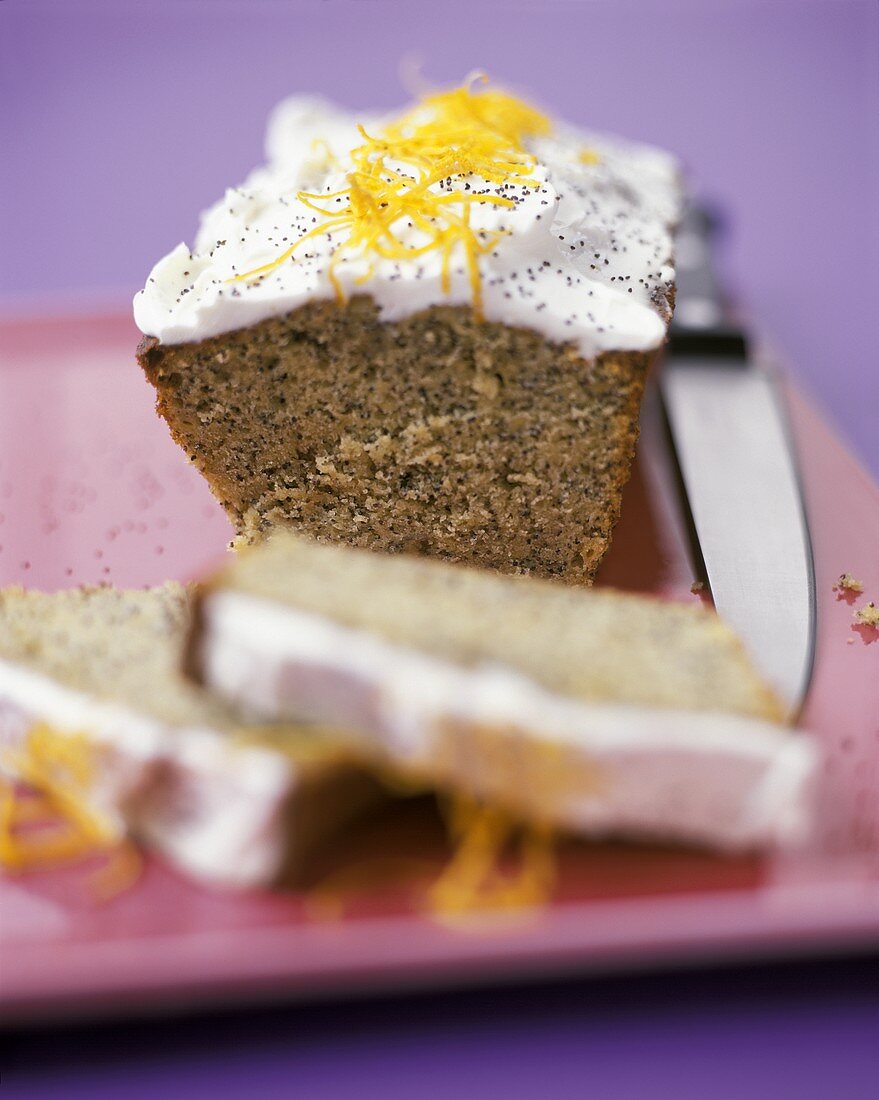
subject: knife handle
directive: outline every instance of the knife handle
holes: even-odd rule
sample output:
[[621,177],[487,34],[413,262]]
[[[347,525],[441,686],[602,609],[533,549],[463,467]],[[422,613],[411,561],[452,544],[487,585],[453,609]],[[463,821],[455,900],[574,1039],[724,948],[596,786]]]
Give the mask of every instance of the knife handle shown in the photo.
[[675,245],[676,293],[675,315],[669,334],[672,354],[687,356],[747,357],[747,346],[744,332],[730,321],[725,299],[712,262],[712,241],[716,236],[719,223],[718,218],[706,208],[689,203],[676,233]]

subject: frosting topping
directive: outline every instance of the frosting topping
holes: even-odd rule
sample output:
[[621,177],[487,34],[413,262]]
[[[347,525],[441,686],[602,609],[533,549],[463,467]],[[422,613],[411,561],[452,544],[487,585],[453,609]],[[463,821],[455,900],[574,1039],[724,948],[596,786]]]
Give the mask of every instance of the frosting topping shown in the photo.
[[393,321],[434,304],[469,305],[487,320],[531,328],[552,340],[573,343],[586,358],[606,350],[648,350],[663,341],[666,313],[663,302],[672,280],[671,227],[678,215],[680,195],[676,162],[662,151],[580,131],[549,119],[510,94],[475,83],[425,97],[412,109],[392,118],[353,116],[317,99],[295,98],[281,103],[270,118],[266,163],[203,215],[193,251],[182,244],[157,264],[135,302],[135,317],[141,330],[167,344],[199,340],[290,311],[312,299],[371,294],[385,319]]

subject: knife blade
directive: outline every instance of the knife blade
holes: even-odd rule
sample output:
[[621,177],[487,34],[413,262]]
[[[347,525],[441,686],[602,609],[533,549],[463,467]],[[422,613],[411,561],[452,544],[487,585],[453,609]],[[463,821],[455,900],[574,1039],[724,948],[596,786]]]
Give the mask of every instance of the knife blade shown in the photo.
[[694,206],[683,219],[676,238],[677,291],[675,317],[659,381],[665,409],[699,548],[717,612],[741,635],[754,660],[786,704],[790,720],[797,716],[809,686],[814,656],[816,617],[814,570],[809,532],[790,430],[777,376],[753,355],[744,331],[731,322],[711,261],[712,217]]

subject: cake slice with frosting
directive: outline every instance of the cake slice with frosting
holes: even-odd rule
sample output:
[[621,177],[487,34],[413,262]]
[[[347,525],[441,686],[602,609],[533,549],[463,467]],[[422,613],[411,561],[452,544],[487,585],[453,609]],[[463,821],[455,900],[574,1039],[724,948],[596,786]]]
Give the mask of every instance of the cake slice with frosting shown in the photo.
[[[339,738],[261,723],[247,729],[230,707],[190,684],[179,671],[190,602],[184,588],[171,584],[148,591],[121,591],[109,587],[77,589],[50,594],[11,588],[0,592],[0,769],[1,783],[0,860],[12,870],[52,862],[60,855],[111,847],[129,833],[162,852],[186,872],[217,883],[240,886],[268,883],[281,876],[294,881],[312,847],[378,797],[378,786],[351,762],[350,748]],[[51,810],[68,821],[67,834],[17,832],[14,781],[23,780],[48,798]]]
[[672,232],[681,201],[678,166],[662,151],[579,130],[548,117],[511,95],[477,82],[424,97],[410,109],[387,117],[350,113],[316,99],[291,99],[277,107],[268,130],[267,162],[204,214],[193,249],[182,244],[157,264],[135,301],[135,318],[145,337],[137,353],[173,435],[204,475],[246,542],[284,526],[321,539],[388,551],[409,551],[498,570],[589,583],[610,540],[637,438],[639,408],[648,366],[665,337],[673,302]]
[[797,841],[807,833],[815,751],[809,739],[781,724],[781,707],[751,664],[737,638],[712,611],[603,590],[582,590],[532,578],[512,577],[401,555],[384,555],[325,545],[283,533],[241,553],[199,592],[190,653],[191,669],[212,691],[261,720],[310,720],[352,730],[376,759],[446,788],[492,803],[527,819],[584,835],[671,839],[734,850]]

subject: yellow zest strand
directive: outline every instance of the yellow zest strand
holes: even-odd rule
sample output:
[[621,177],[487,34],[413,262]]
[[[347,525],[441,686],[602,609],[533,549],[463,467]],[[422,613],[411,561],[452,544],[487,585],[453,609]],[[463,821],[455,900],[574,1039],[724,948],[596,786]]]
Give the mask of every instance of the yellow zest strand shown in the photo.
[[60,733],[43,723],[37,723],[30,729],[22,751],[9,753],[9,762],[13,771],[24,782],[45,796],[54,808],[85,837],[100,847],[118,839],[118,827],[89,805],[83,794],[91,782],[93,767],[93,747],[88,738],[81,734]]
[[95,853],[94,844],[66,823],[56,818],[42,821],[40,829],[32,829],[22,833],[18,827],[18,796],[12,784],[4,780],[2,784],[2,795],[3,811],[0,820],[0,865],[8,871],[17,873],[40,869],[47,869],[79,860]]
[[311,151],[317,161],[322,165],[338,169],[340,166],[338,161],[329,144],[324,140],[316,137],[311,144]]
[[31,728],[21,749],[7,753],[3,763],[37,794],[23,797],[10,780],[0,780],[0,865],[12,872],[43,870],[68,864],[98,854],[109,854],[109,862],[96,874],[93,885],[99,897],[105,899],[129,887],[139,873],[140,857],[116,824],[89,804],[86,793],[91,783],[94,767],[94,745],[82,734],[61,733],[41,722]]
[[[493,250],[508,230],[479,231],[470,224],[473,204],[512,208],[516,203],[505,195],[450,190],[452,182],[473,179],[498,186],[538,186],[532,178],[535,160],[524,146],[525,138],[550,132],[549,119],[522,101],[500,90],[473,91],[475,82],[485,83],[485,77],[477,77],[457,89],[429,95],[375,136],[358,126],[363,143],[350,151],[351,165],[345,189],[323,194],[300,191],[296,198],[324,219],[272,261],[234,277],[229,282],[259,280],[290,260],[304,242],[318,234],[341,234],[328,267],[328,277],[340,302],[345,296],[336,271],[341,260],[377,257],[394,261],[412,261],[430,252],[439,252],[442,261],[441,284],[445,294],[450,293],[452,257],[461,250],[469,280],[474,311],[481,318],[482,300],[479,257]],[[407,243],[402,234],[413,228],[425,238],[424,244]],[[359,285],[372,276],[373,264],[356,280]]]
[[13,836],[15,824],[15,792],[11,783],[5,779],[0,779],[0,865],[8,869],[18,869],[18,853]]
[[[519,826],[503,811],[460,796],[452,804],[450,829],[457,838],[457,848],[451,861],[428,892],[428,912],[436,921],[457,926],[471,924],[480,918],[531,914],[549,901],[555,884],[556,872],[552,832],[546,827],[534,825]],[[503,852],[516,835],[520,835],[517,871],[511,874],[503,873],[500,865]]]
[[51,803],[44,795],[31,795],[30,797],[14,800],[11,823],[13,827],[30,824],[45,824],[53,819],[54,813]]
[[[305,914],[315,921],[339,921],[357,898],[369,897],[382,887],[408,888],[416,896],[418,907],[433,920],[461,931],[478,931],[485,927],[496,927],[499,920],[532,918],[551,898],[557,876],[552,831],[542,826],[521,826],[501,810],[458,795],[452,802],[446,825],[455,851],[438,877],[428,860],[394,857],[370,858],[341,869],[325,878],[305,896]],[[513,873],[501,869],[501,858],[513,838],[519,838],[517,866]]]

